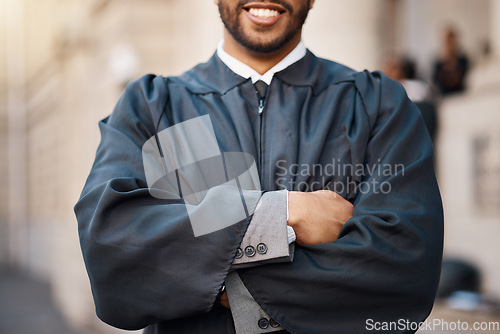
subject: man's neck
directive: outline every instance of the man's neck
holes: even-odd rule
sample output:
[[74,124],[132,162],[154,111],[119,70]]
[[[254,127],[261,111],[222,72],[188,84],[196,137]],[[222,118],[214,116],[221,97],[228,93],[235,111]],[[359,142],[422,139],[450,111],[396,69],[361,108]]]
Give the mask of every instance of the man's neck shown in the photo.
[[224,51],[230,55],[244,63],[262,75],[272,68],[282,60],[300,43],[301,37],[300,33],[283,47],[275,52],[269,53],[260,53],[249,50],[237,42],[228,31],[224,28]]

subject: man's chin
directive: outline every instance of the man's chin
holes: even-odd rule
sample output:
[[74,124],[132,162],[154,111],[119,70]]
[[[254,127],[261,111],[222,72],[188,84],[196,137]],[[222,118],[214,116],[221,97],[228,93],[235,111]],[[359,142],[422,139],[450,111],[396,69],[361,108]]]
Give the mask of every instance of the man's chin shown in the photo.
[[265,55],[267,54],[271,54],[281,49],[283,48],[281,46],[271,45],[263,44],[265,45],[258,45],[252,44],[254,45],[250,45],[246,44],[248,45],[243,45],[245,48],[254,53]]
[[243,46],[250,51],[257,53],[265,54],[269,54],[278,51],[284,47],[290,42],[289,39],[285,39],[278,37],[279,38],[269,39],[269,35],[265,35],[265,40],[262,38],[251,36],[253,37],[247,36],[243,38],[238,38],[237,41]]

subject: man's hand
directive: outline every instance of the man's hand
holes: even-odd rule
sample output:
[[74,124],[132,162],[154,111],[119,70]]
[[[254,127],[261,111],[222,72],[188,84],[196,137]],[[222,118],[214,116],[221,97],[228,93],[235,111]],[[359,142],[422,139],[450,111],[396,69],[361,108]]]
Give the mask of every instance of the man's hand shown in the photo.
[[354,206],[335,192],[327,190],[321,190],[313,192],[299,192],[293,191],[289,192],[288,206],[289,210],[289,215],[288,224],[294,229],[296,236],[296,242],[305,245],[313,245],[332,242],[336,240],[341,229],[346,222],[353,217],[353,212]]

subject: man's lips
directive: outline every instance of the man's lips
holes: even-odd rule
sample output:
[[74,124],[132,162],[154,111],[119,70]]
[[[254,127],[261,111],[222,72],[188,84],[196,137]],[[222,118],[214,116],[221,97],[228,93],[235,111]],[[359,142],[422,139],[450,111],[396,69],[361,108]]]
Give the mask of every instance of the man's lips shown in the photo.
[[261,2],[257,3],[252,3],[246,4],[243,8],[246,12],[246,14],[250,20],[254,23],[258,25],[265,26],[269,26],[275,24],[282,16],[286,12],[285,8],[277,4],[271,3],[264,3]]

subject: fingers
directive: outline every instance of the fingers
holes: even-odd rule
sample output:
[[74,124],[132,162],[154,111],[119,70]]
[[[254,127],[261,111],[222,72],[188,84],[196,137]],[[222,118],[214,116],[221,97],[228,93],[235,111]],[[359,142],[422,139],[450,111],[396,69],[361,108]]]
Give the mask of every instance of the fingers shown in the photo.
[[227,296],[227,292],[224,292],[220,297],[219,301],[222,306],[228,309],[230,309],[230,306],[229,301]]

